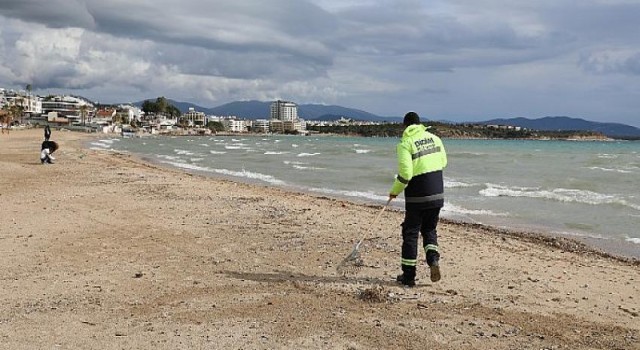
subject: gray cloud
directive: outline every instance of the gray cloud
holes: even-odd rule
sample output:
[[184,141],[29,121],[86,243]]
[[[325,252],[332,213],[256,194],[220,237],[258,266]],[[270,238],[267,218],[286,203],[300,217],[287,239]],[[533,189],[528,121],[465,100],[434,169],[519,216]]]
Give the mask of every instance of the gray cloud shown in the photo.
[[36,89],[68,91],[103,101],[169,96],[209,106],[240,99],[286,98],[300,102],[341,104],[385,115],[400,115],[408,108],[436,117],[475,118],[516,115],[559,114],[596,118],[614,115],[621,121],[637,120],[638,103],[626,99],[628,95],[608,92],[640,89],[640,84],[633,79],[640,73],[639,2],[614,0],[507,2],[495,0],[343,0],[203,1],[197,0],[140,2],[120,0],[3,0],[0,4],[0,81],[11,86],[33,85]]

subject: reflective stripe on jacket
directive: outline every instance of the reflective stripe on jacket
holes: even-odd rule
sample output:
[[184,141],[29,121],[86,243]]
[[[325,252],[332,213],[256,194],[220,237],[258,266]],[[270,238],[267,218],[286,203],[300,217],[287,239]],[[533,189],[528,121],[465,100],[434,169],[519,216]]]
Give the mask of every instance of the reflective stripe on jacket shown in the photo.
[[408,126],[404,131],[401,141],[397,146],[398,172],[390,193],[397,196],[404,190],[406,205],[417,204],[429,207],[442,207],[444,203],[444,191],[442,170],[447,166],[447,158],[444,146],[440,138],[426,131],[426,126],[419,124]]

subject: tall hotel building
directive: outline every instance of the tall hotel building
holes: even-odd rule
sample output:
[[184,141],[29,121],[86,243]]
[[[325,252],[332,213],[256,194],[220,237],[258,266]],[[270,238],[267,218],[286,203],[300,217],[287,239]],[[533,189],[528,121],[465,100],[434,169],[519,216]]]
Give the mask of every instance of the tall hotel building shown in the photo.
[[295,103],[286,101],[277,100],[271,104],[270,109],[270,115],[271,119],[286,121],[298,121],[297,109],[297,105]]

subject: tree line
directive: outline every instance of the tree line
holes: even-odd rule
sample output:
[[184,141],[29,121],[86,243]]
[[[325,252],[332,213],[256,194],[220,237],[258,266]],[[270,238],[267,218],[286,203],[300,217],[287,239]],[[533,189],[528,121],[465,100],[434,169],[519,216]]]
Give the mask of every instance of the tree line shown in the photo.
[[[430,127],[429,131],[441,137],[450,138],[506,139],[536,139],[545,138],[558,139],[581,138],[593,138],[595,139],[606,138],[603,134],[592,131],[544,131],[525,129],[492,128],[484,125],[472,124],[450,124],[438,122],[423,123]],[[351,136],[380,137],[401,137],[405,127],[400,123],[386,123],[375,125],[342,125],[320,126],[308,126],[307,130],[325,134],[333,134]]]

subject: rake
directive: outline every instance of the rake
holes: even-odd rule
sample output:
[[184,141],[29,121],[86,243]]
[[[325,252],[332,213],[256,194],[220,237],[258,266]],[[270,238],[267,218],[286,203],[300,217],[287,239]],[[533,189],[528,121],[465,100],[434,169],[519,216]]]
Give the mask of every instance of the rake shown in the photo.
[[376,223],[390,203],[393,198],[389,198],[385,205],[381,209],[369,227],[365,235],[357,242],[352,250],[338,265],[336,269],[339,274],[344,275],[350,272],[354,273],[359,271],[363,264],[360,254],[360,248],[363,242],[367,237],[372,230]]

